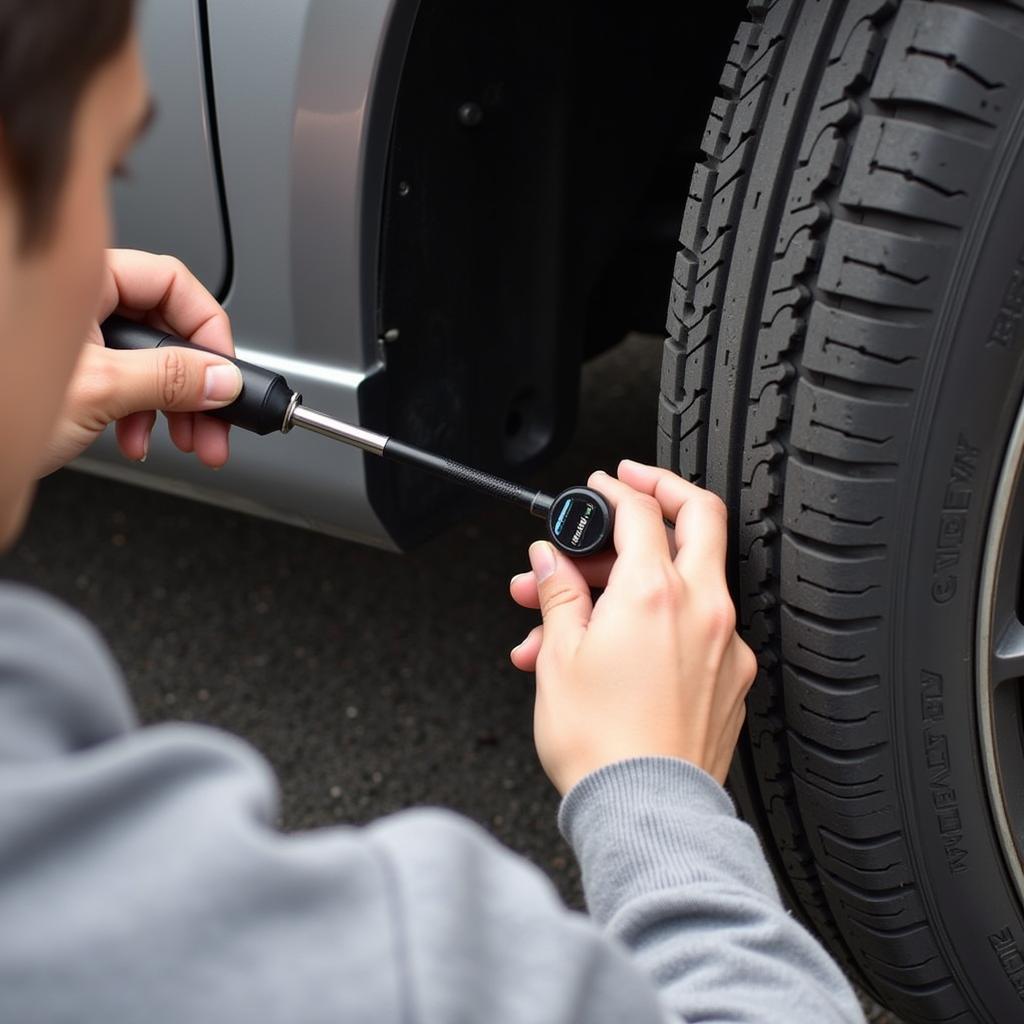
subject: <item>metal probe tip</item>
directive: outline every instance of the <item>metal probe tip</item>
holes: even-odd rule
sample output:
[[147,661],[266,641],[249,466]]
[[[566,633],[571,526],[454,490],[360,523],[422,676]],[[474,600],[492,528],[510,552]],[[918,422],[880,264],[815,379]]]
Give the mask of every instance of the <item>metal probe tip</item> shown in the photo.
[[349,424],[302,405],[297,399],[286,422],[286,429],[297,426],[356,447],[378,456],[383,455],[388,436]]

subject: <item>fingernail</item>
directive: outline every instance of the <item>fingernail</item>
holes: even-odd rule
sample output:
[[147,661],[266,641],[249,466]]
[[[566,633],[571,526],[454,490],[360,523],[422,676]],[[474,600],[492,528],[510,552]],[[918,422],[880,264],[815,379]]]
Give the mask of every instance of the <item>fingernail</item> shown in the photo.
[[204,384],[204,398],[209,401],[227,402],[236,398],[242,388],[242,376],[237,367],[227,362],[210,366],[206,369]]
[[140,463],[145,463],[148,457],[150,445],[150,434],[148,430],[144,437],[144,449],[142,457],[139,460]]
[[532,544],[529,549],[529,558],[532,569],[538,583],[542,582],[554,573],[556,565],[554,550],[548,542],[538,541]]
[[514,575],[511,579],[510,584],[515,584],[519,581],[531,575],[527,573],[519,573]]
[[510,650],[510,656],[514,655],[518,652],[520,652],[523,647],[526,646],[529,636],[527,636],[514,647]]

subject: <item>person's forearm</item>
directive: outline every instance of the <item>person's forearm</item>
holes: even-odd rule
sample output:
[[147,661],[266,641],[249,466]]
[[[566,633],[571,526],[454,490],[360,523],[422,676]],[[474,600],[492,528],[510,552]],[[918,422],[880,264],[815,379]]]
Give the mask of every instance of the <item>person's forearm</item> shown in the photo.
[[784,909],[754,832],[737,818],[726,792],[709,776],[692,765],[669,758],[644,758],[620,762],[588,775],[565,796],[558,822],[580,861],[588,907],[593,917],[629,949],[655,982],[668,1009],[689,1024],[719,1020],[826,1024],[864,1021],[849,983],[819,944]]

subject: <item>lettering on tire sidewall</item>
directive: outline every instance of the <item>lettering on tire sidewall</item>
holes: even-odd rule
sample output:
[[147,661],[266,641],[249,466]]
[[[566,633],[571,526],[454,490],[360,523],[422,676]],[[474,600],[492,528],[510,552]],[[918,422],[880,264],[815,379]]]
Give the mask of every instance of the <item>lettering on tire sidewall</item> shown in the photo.
[[[901,678],[896,681],[893,720],[906,838],[931,921],[957,953],[958,976],[983,998],[987,986],[1024,1001],[1024,920],[992,826],[979,746],[975,683],[975,637],[978,588],[990,506],[1005,447],[1024,392],[1024,317],[1015,316],[1022,270],[1020,240],[995,230],[988,239],[973,274],[944,369],[931,394],[917,394],[918,410],[934,408],[900,466],[900,506],[896,513],[904,533],[902,592],[897,593],[889,632]],[[992,324],[998,324],[999,344],[991,344]]]

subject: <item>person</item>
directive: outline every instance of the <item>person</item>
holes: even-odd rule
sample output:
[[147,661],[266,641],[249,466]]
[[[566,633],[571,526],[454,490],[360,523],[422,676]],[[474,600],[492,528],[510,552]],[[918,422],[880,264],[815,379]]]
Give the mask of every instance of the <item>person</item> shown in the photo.
[[[724,573],[726,521],[722,502],[664,470],[628,463],[590,480],[616,506],[615,555],[576,566],[542,541],[529,548],[531,570],[510,583],[515,601],[541,610],[542,622],[511,654],[516,667],[536,674],[536,745],[543,767],[563,796],[558,822],[579,859],[590,917],[564,909],[541,873],[450,812],[414,809],[368,825],[286,836],[272,828],[277,796],[267,765],[241,741],[210,728],[171,723],[139,730],[118,670],[93,630],[72,612],[28,588],[0,586],[0,1020],[7,1022],[477,1022],[851,1022],[863,1019],[850,986],[822,948],[784,909],[754,832],[737,818],[723,783],[741,725],[756,659],[738,636]],[[5,0],[0,6],[0,353],[0,540],[9,548],[25,518],[36,479],[78,456],[111,422],[126,458],[144,460],[157,411],[165,411],[173,443],[213,467],[228,459],[228,430],[201,412],[230,403],[240,387],[236,369],[217,355],[191,351],[112,352],[103,347],[97,324],[114,311],[167,328],[225,355],[233,352],[228,317],[183,265],[165,256],[108,250],[108,185],[146,119],[149,102],[129,0]]]

